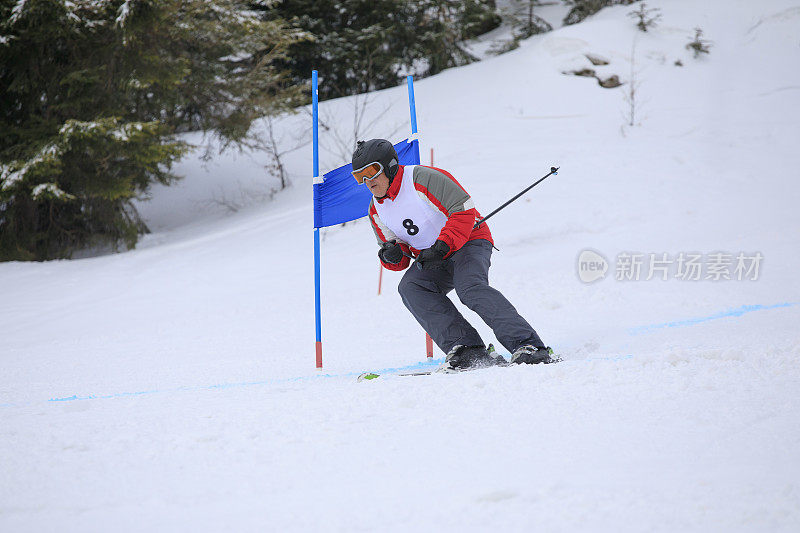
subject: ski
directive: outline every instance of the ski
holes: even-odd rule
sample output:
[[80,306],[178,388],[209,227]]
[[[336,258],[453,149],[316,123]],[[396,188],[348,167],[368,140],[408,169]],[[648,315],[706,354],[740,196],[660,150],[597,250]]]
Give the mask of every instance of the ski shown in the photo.
[[[435,369],[424,371],[417,371],[393,373],[389,374],[403,377],[420,376],[429,376],[435,374],[455,374],[489,368],[513,366],[495,351],[494,347],[491,343],[487,349],[489,353],[503,361],[495,365],[487,366],[479,366],[460,369],[453,369],[442,366]],[[376,379],[383,375],[375,372],[366,372],[361,374],[357,378],[358,382]],[[549,364],[561,362],[563,360],[559,355],[551,354],[552,360]]]
[[[472,368],[459,369],[439,368],[434,370],[413,372],[406,372],[394,374],[389,374],[403,377],[418,376],[429,376],[433,374],[454,374],[476,370],[487,368],[492,368],[498,366],[509,366],[507,365],[495,365],[493,366],[471,367]],[[362,381],[376,379],[386,374],[380,374],[372,372],[363,373],[358,376],[357,381]]]

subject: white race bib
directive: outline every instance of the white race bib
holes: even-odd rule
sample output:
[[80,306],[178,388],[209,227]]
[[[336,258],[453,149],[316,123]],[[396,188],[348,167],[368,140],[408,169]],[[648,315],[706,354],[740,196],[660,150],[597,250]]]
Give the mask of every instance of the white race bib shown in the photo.
[[394,200],[387,198],[381,203],[375,201],[374,206],[382,222],[395,233],[398,239],[418,250],[422,250],[433,245],[437,239],[448,218],[428,200],[421,198],[414,185],[414,179],[413,175],[415,166],[404,166],[400,189]]

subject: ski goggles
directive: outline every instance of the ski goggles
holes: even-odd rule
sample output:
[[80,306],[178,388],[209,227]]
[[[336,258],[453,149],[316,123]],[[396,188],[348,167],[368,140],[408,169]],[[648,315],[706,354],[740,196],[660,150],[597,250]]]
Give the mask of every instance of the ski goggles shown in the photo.
[[365,180],[369,181],[374,179],[384,171],[383,167],[381,163],[377,162],[372,162],[361,168],[353,171],[351,173],[359,184],[363,184]]

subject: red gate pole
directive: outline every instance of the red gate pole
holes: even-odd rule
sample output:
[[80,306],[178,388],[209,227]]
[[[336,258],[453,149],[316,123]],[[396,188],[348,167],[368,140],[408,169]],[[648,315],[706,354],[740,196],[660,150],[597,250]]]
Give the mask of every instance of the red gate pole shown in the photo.
[[[428,360],[433,358],[433,342],[431,337],[426,332],[426,352]],[[433,166],[434,162],[434,150],[432,146],[430,152],[430,166]]]

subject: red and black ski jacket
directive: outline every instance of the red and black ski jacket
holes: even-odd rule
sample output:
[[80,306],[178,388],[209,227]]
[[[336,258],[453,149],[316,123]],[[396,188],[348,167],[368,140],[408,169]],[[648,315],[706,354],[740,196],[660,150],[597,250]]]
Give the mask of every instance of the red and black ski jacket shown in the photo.
[[[438,239],[446,243],[450,249],[449,256],[470,240],[485,239],[493,244],[491,233],[487,225],[483,224],[478,228],[473,230],[474,223],[481,217],[468,193],[449,172],[438,168],[419,165],[414,165],[412,175],[404,175],[406,167],[401,165],[384,198],[373,198],[369,208],[369,219],[379,244],[391,241],[399,241],[404,252],[416,257],[420,251],[406,244],[381,220],[375,207],[375,203],[393,202],[399,192],[403,180],[412,179],[417,193],[430,209],[440,211],[447,219],[439,234]],[[394,264],[380,261],[388,269],[398,271],[406,269],[410,263],[410,259],[404,256],[400,263]]]

